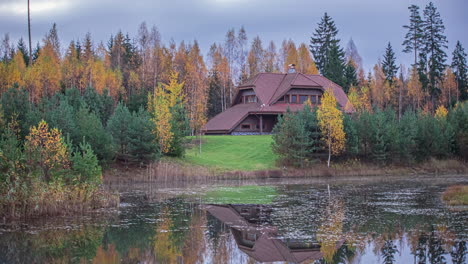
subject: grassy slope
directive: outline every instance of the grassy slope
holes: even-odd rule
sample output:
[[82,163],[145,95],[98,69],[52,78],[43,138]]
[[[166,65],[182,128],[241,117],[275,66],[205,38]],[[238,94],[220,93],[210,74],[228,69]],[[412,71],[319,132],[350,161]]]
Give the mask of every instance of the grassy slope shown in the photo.
[[274,169],[276,157],[271,148],[272,137],[269,135],[264,135],[260,136],[203,136],[202,155],[199,154],[198,146],[187,150],[184,160],[193,164],[211,167],[215,167],[224,170],[239,170],[248,171],[257,170]]

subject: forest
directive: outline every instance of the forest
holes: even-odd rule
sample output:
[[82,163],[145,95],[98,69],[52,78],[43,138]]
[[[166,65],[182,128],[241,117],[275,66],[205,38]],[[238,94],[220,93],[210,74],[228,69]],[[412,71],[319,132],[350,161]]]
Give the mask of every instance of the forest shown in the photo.
[[[365,72],[357,47],[351,39],[343,49],[334,20],[326,12],[311,35],[309,43],[297,43],[287,38],[277,47],[273,41],[265,44],[258,35],[249,40],[245,27],[228,30],[223,41],[212,44],[205,57],[197,42],[163,43],[157,27],[141,23],[134,37],[120,31],[111,35],[106,43],[95,41],[89,33],[65,46],[60,42],[58,25],[54,24],[41,41],[31,49],[23,38],[14,44],[6,32],[0,44],[0,213],[9,216],[48,214],[59,214],[61,205],[73,212],[88,207],[113,206],[116,197],[101,190],[102,170],[114,163],[137,166],[143,166],[164,156],[183,157],[188,136],[202,136],[202,129],[208,119],[230,107],[237,85],[261,72],[285,72],[288,64],[296,64],[297,71],[308,74],[321,74],[343,87],[356,112],[350,116],[341,114],[332,98],[320,108],[285,114],[275,129],[273,149],[284,163],[296,166],[306,166],[314,157],[313,153],[327,151],[330,164],[330,155],[390,163],[394,162],[408,164],[430,158],[467,157],[468,141],[468,89],[466,54],[460,42],[449,55],[442,17],[432,2],[422,9],[416,5],[409,6],[409,22],[401,28],[407,33],[401,43],[388,43],[386,50],[370,72]],[[394,46],[401,48],[415,60],[411,66],[396,65]],[[292,145],[298,148],[284,148]]]

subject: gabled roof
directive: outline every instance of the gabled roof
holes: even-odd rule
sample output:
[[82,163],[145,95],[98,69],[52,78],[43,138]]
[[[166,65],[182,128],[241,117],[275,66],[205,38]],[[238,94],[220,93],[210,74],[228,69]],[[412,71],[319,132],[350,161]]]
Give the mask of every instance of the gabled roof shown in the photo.
[[354,112],[354,109],[343,90],[340,86],[320,75],[308,75],[300,73],[290,73],[286,74],[278,73],[260,73],[249,79],[239,86],[239,90],[252,88],[260,102],[256,103],[237,104],[209,120],[206,125],[204,130],[208,131],[229,132],[233,129],[250,113],[255,113],[259,114],[266,113],[284,113],[288,107],[293,111],[301,110],[303,105],[292,104],[276,103],[279,98],[285,94],[292,88],[313,88],[322,90],[331,89],[340,107],[346,112]]

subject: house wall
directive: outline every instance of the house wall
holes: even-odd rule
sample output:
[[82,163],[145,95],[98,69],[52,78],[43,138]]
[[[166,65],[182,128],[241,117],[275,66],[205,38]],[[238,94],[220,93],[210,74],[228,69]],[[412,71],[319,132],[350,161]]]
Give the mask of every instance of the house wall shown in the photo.
[[[249,115],[238,125],[236,127],[233,131],[234,132],[260,132],[260,128],[258,127],[260,122],[259,116],[253,115]],[[277,116],[275,115],[263,115],[263,123],[264,127],[263,132],[267,133],[271,132],[273,128],[277,121]],[[250,127],[251,128],[246,128],[242,126],[244,125],[249,125]]]
[[245,89],[247,90],[243,90],[239,91],[238,96],[237,94],[236,102],[237,104],[241,103],[245,103],[243,101],[243,97],[246,96],[251,96],[256,95],[253,89]]
[[292,88],[286,93],[287,95],[291,94],[295,94],[312,95],[321,95],[323,94],[322,90],[318,89],[306,89],[296,88]]

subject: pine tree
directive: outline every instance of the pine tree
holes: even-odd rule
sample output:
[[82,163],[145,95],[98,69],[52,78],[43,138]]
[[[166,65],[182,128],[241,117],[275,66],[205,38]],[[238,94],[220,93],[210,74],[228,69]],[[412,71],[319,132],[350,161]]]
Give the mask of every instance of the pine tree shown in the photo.
[[327,62],[324,67],[322,72],[325,77],[336,83],[341,86],[345,86],[344,69],[345,71],[344,58],[344,54],[343,50],[339,47],[337,42],[332,42],[329,53],[327,55]]
[[414,52],[414,65],[416,65],[418,61],[418,56],[422,49],[423,43],[423,33],[422,24],[423,22],[420,15],[419,11],[419,7],[415,5],[412,5],[407,8],[410,10],[410,21],[409,25],[404,25],[403,27],[408,30],[407,34],[405,35],[405,39],[403,43],[404,48],[403,52],[407,53]]
[[451,67],[456,77],[457,83],[457,87],[460,94],[460,100],[468,100],[468,84],[467,61],[467,55],[459,40],[457,43],[453,54]]
[[445,63],[447,55],[444,49],[448,49],[446,36],[444,34],[445,27],[439,13],[433,3],[431,2],[424,8],[423,34],[424,32],[423,47],[423,51],[427,56],[427,64],[429,83],[429,91],[434,104],[440,93],[440,84],[446,67]]
[[323,74],[328,63],[329,63],[333,48],[337,46],[340,40],[336,38],[338,31],[331,17],[325,12],[324,16],[318,24],[318,28],[314,32],[309,45],[311,53],[313,54],[316,65],[319,71]]
[[396,66],[396,59],[395,54],[390,43],[390,41],[387,46],[386,51],[383,57],[384,58],[382,64],[382,69],[386,77],[386,80],[392,87],[396,80],[396,75],[398,71],[399,67]]

